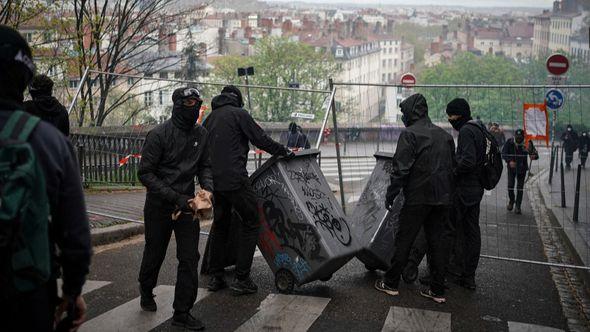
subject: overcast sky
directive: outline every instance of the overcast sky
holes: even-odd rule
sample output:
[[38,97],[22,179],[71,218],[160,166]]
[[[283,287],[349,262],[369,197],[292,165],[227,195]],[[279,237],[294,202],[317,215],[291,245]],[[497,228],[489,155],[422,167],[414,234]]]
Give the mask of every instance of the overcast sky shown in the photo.
[[[447,0],[443,1],[429,0],[364,0],[363,3],[380,4],[386,5],[387,4],[420,5],[439,5],[458,6],[481,7],[543,7],[548,8],[552,7],[553,0],[470,0]],[[359,1],[349,0],[298,0],[303,2],[324,3],[359,3]],[[293,2],[293,0],[268,0],[274,2]]]

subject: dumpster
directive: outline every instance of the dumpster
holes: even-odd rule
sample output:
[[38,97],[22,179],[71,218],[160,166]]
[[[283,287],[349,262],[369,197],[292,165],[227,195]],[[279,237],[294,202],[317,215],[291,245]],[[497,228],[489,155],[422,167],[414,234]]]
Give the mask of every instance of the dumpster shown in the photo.
[[343,211],[333,194],[317,163],[318,150],[305,150],[298,153],[295,158],[287,161],[273,157],[260,167],[251,177],[252,185],[260,200],[260,232],[258,244],[260,250],[275,275],[275,285],[280,292],[290,293],[294,287],[317,280],[327,281],[340,268],[356,255],[359,248],[357,240]]
[[376,165],[353,211],[351,221],[354,232],[358,237],[361,248],[356,256],[365,266],[369,270],[387,270],[390,266],[394,251],[395,238],[398,228],[399,214],[403,205],[403,194],[399,194],[395,199],[392,211],[388,211],[385,207],[385,197],[390,181],[390,175],[392,167],[393,154],[381,152],[375,153]]

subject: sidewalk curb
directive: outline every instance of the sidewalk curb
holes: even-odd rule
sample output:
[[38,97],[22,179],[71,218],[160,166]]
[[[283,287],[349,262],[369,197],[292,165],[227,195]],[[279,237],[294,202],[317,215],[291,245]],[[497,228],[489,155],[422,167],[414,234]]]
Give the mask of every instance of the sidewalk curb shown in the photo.
[[[577,225],[572,220],[570,216],[566,212],[565,217],[556,211],[563,209],[561,207],[551,206],[551,189],[548,184],[548,172],[544,172],[538,180],[537,186],[541,194],[542,199],[542,203],[551,216],[561,227],[569,246],[574,252],[578,259],[582,264],[587,266],[589,263],[587,255],[582,255],[579,253],[585,253],[590,251],[590,246],[579,232]],[[582,239],[577,241],[576,237]]]
[[103,228],[97,228],[91,230],[91,241],[93,246],[109,244],[123,240],[131,237],[137,235],[144,233],[144,225],[137,223],[126,223],[128,224],[123,224],[111,226]]

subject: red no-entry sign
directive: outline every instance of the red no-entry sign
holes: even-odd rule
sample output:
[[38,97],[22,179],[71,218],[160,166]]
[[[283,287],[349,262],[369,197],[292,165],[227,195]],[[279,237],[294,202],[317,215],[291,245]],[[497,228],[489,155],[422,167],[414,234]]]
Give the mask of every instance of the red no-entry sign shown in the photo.
[[401,76],[401,84],[404,86],[414,86],[416,83],[416,77],[411,73],[407,73]]
[[550,74],[557,75],[563,75],[568,71],[569,67],[569,61],[567,57],[561,54],[554,54],[549,56],[546,62],[546,67]]

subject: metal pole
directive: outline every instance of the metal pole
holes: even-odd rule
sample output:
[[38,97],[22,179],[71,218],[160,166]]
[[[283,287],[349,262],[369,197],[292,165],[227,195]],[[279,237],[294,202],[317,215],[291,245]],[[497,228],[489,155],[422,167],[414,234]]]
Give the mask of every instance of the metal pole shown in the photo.
[[318,135],[318,137],[315,148],[319,150],[320,146],[323,136],[323,131],[325,130],[329,116],[331,110],[333,105],[332,105],[334,101],[336,89],[332,89],[332,90],[328,100],[327,108],[326,109],[324,119]]
[[248,74],[246,72],[245,78],[247,93],[248,100],[248,104],[249,112],[252,112],[251,99],[250,93],[249,84]]
[[[563,163],[560,164],[561,174],[561,207],[564,208],[566,207],[565,187],[564,178],[564,167]],[[562,154],[563,156],[563,151]]]
[[555,150],[553,146],[551,148],[550,166],[549,178],[548,182],[550,186],[552,184],[553,172],[554,168]]
[[70,114],[73,109],[73,108],[76,103],[76,101],[81,91],[81,89],[87,77],[89,72],[89,68],[87,66],[81,78],[78,86],[74,95],[72,102],[69,107],[68,110],[68,115]]
[[[335,137],[335,144],[337,160],[337,164],[339,181],[341,204],[344,212],[346,212],[345,205],[345,199],[343,183],[343,177],[341,159],[339,145],[339,135],[337,121],[337,117],[334,99],[332,99],[332,107],[331,105],[332,111],[333,122]],[[334,90],[333,80],[330,77],[329,82],[330,90]]]
[[575,196],[574,207],[573,218],[573,222],[578,222],[579,212],[579,207],[580,189],[581,173],[582,165],[580,164],[579,163],[578,167],[576,183]]
[[555,147],[555,166],[554,164],[555,173],[559,173],[558,172],[559,166],[558,168],[559,160],[559,152],[560,146],[558,145],[556,146]]

